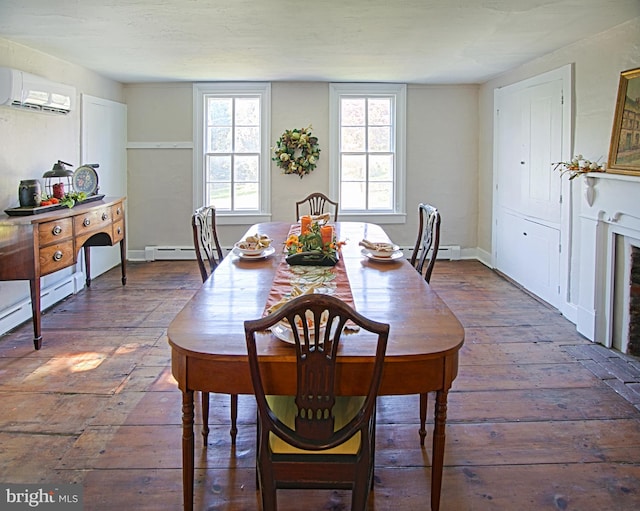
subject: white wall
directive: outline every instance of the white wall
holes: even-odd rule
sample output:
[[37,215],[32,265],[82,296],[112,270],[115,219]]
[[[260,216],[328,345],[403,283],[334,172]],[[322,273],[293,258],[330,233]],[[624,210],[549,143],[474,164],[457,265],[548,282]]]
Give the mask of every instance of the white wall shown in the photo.
[[[18,205],[18,186],[21,180],[39,178],[58,160],[71,163],[73,169],[80,165],[80,94],[85,93],[111,100],[122,101],[122,86],[85,69],[0,38],[0,66],[14,68],[44,77],[53,81],[73,85],[76,89],[76,109],[66,116],[56,116],[4,107],[0,108],[0,211]],[[29,283],[22,281],[0,282],[0,311],[29,297]],[[44,287],[50,281],[60,278],[60,274],[68,274],[74,270],[69,269],[45,278]]]
[[[407,97],[408,120],[407,159],[407,196],[408,220],[406,224],[384,226],[392,239],[402,245],[413,245],[417,232],[417,206],[419,202],[431,202],[439,208],[443,216],[442,245],[458,245],[475,253],[477,208],[477,173],[478,87],[473,85],[457,86],[431,86],[409,85]],[[150,245],[190,246],[192,242],[188,228],[192,211],[192,149],[165,149],[131,148],[128,152],[129,251],[139,251]],[[276,165],[271,166],[271,187],[272,221],[295,221],[295,201],[316,190],[329,194],[329,84],[322,82],[274,82],[272,86],[272,106],[271,140],[274,144],[284,130],[312,125],[314,133],[319,139],[322,152],[315,172],[301,179],[294,175],[284,175]],[[161,142],[179,143],[192,140],[192,105],[191,84],[137,84],[124,86],[129,115],[128,130],[130,144]],[[221,226],[221,243],[231,246],[249,226]]]
[[[586,158],[606,163],[608,154],[620,73],[625,70],[640,67],[640,18],[635,18],[623,24],[535,60],[480,86],[479,101],[480,128],[479,133],[479,192],[478,247],[490,254],[492,249],[491,244],[493,173],[493,94],[495,88],[514,83],[568,64],[573,64],[574,82],[573,128],[574,132],[572,154],[582,153]],[[580,300],[580,282],[578,277],[581,264],[593,264],[581,259],[586,257],[591,258],[593,254],[582,254],[580,250],[580,215],[585,206],[583,195],[583,178],[572,181],[572,204],[570,289],[569,302],[576,305]]]

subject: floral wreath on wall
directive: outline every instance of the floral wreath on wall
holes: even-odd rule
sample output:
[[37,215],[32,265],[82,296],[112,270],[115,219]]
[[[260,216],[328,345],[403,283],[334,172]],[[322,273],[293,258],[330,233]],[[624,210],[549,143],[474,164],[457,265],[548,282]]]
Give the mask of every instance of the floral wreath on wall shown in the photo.
[[311,124],[309,127],[300,129],[286,130],[278,140],[276,144],[274,155],[272,159],[278,167],[282,168],[285,174],[297,174],[301,178],[315,169],[319,158],[320,150],[317,137],[313,136]]

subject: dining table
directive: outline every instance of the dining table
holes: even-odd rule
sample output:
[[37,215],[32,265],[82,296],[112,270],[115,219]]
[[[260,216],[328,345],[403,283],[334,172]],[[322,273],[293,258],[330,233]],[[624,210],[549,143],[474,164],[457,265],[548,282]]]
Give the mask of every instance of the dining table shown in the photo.
[[[405,395],[435,392],[434,428],[432,441],[431,510],[439,510],[444,456],[448,393],[457,374],[459,351],[464,341],[464,330],[457,318],[432,288],[404,257],[375,257],[359,245],[360,241],[391,243],[382,226],[365,222],[331,222],[341,246],[338,253],[342,270],[346,274],[354,308],[369,319],[390,324],[390,331],[379,395]],[[252,225],[244,235],[266,236],[271,239],[270,250],[262,257],[245,257],[234,248],[168,326],[172,373],[182,393],[182,444],[183,498],[185,511],[193,510],[194,483],[194,391],[233,394],[253,394],[245,340],[244,321],[262,317],[278,271],[287,266],[285,243],[296,224],[284,222],[268,222]],[[296,383],[296,357],[293,346],[272,334],[274,339],[259,355],[266,376],[265,389],[270,394],[294,394]],[[349,342],[342,343],[339,354],[339,393],[346,395],[366,395],[365,375],[372,370],[374,357],[360,350],[355,332]],[[295,271],[312,269],[291,267]]]

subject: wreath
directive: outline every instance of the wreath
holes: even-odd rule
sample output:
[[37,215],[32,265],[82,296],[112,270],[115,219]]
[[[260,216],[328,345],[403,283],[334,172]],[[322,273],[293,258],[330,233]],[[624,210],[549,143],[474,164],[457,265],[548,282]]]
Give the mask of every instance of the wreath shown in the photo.
[[307,128],[286,130],[276,143],[275,152],[272,158],[278,167],[282,168],[285,174],[298,174],[301,178],[315,169],[319,158],[320,150],[317,137],[313,136],[311,131],[312,127]]

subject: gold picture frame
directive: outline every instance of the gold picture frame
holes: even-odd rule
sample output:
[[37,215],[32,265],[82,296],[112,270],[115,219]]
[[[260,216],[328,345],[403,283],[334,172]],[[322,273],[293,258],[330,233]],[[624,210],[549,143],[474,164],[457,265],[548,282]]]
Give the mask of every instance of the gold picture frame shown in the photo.
[[607,167],[607,172],[635,175],[640,175],[640,67],[622,72],[620,76],[618,92]]

